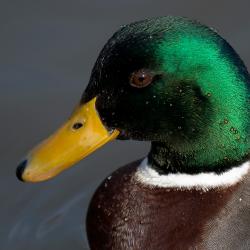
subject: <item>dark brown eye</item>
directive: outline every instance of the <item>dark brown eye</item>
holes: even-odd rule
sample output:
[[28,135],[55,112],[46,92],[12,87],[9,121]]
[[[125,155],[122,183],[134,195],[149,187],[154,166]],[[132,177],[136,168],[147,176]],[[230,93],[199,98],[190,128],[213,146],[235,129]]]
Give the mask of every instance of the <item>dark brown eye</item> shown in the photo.
[[148,86],[152,81],[153,79],[153,73],[146,69],[142,69],[137,71],[136,71],[131,74],[130,81],[130,85],[134,87],[141,88]]

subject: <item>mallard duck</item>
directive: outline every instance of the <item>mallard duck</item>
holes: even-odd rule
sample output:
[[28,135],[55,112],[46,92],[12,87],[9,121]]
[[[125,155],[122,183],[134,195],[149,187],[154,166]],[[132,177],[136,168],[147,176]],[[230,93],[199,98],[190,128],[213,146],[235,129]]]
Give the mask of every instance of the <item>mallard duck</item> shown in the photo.
[[151,141],[151,150],[146,157],[120,168],[106,178],[96,191],[89,206],[87,218],[87,232],[90,249],[146,249],[150,250],[175,249],[250,249],[250,181],[249,170],[250,136],[249,74],[243,62],[231,46],[213,29],[186,18],[169,16],[144,20],[121,27],[108,41],[102,50],[93,68],[89,83],[78,105],[69,119],[57,132],[32,150],[17,168],[17,177],[24,182],[34,182],[43,181],[53,177],[88,155],[109,141],[116,139],[127,139]]

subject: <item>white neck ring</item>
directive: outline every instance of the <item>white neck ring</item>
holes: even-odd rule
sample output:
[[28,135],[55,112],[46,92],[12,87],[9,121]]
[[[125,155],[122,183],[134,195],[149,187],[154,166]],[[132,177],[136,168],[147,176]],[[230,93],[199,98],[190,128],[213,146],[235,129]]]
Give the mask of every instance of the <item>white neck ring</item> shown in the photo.
[[177,173],[173,174],[161,175],[154,169],[148,165],[148,160],[146,157],[141,163],[137,170],[135,177],[139,182],[152,187],[174,188],[179,189],[196,189],[200,190],[207,191],[211,189],[223,187],[228,187],[236,184],[242,180],[244,176],[248,173],[250,167],[250,163],[248,161],[239,166],[234,167],[227,171],[220,174],[213,173],[202,173],[191,175],[192,174]]

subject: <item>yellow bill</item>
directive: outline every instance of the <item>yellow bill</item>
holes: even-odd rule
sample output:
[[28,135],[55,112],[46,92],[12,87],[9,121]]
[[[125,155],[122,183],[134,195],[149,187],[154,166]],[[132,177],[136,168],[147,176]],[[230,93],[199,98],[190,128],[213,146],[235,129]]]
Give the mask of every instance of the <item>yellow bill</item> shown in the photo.
[[118,136],[119,132],[118,130],[108,131],[103,124],[96,110],[95,106],[96,98],[94,98],[87,103],[77,107],[68,121],[51,136],[32,150],[28,156],[27,160],[20,164],[17,170],[17,175],[19,179],[29,182],[34,182],[43,181],[51,178],[68,168],[88,155],[109,141],[113,140]]

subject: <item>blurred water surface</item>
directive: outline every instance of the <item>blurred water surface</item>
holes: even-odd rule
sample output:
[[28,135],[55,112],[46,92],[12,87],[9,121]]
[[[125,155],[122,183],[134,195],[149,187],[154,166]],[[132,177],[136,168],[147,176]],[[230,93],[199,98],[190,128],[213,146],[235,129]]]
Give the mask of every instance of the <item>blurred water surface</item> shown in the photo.
[[0,7],[0,130],[0,146],[1,168],[0,196],[1,200],[0,211],[0,249],[9,250],[75,249],[88,249],[84,224],[88,203],[94,191],[104,177],[118,167],[145,155],[150,147],[148,143],[126,141],[116,141],[109,144],[61,175],[54,179],[43,183],[33,184],[20,183],[15,176],[16,165],[29,149],[42,139],[55,130],[67,117],[79,99],[88,82],[91,69],[101,48],[113,32],[123,24],[153,16],[172,15],[181,15],[197,19],[206,24],[215,27],[236,49],[248,66],[250,61],[249,43],[250,39],[250,32],[249,5],[248,1],[239,1],[232,3],[228,1],[211,1],[203,2],[196,0],[187,1],[119,0],[95,1],[73,0],[45,0],[41,1],[27,0],[1,0]]

